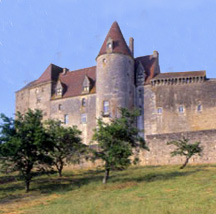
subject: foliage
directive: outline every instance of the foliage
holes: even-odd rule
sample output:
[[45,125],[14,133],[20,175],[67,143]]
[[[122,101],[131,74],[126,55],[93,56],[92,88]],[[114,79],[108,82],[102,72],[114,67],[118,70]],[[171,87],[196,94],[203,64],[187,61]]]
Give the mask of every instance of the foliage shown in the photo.
[[81,135],[81,131],[77,129],[77,127],[76,126],[70,127],[65,127],[61,126],[61,121],[50,120],[46,121],[46,130],[53,144],[54,148],[55,149],[50,152],[51,158],[52,156],[54,166],[57,168],[60,177],[62,174],[63,166],[67,163],[77,163],[80,161],[81,157],[85,155],[87,150],[87,146],[83,144],[82,145],[82,140],[80,136]]
[[105,175],[102,183],[106,183],[107,179],[109,178],[109,174],[110,170],[117,169],[124,169],[132,163],[130,158],[134,153],[139,151],[139,148],[148,149],[143,138],[139,135],[139,131],[134,124],[135,120],[138,115],[137,111],[130,112],[126,109],[120,109],[121,117],[113,119],[108,123],[105,123],[100,117],[98,120],[97,128],[94,133],[93,140],[98,141],[98,150],[93,150],[94,157],[104,160]]
[[42,112],[38,110],[33,111],[29,109],[26,114],[22,115],[19,111],[17,114],[15,119],[9,118],[2,114],[1,113],[1,118],[2,122],[0,126],[1,131],[0,136],[0,158],[3,170],[7,172],[19,171],[22,177],[25,181],[26,187],[26,192],[28,192],[33,173],[32,174],[33,167],[37,167],[41,169],[43,165],[42,164],[51,164],[51,159],[48,153],[52,149],[52,145],[50,141],[48,141],[48,137],[43,127],[42,122]]
[[193,156],[197,154],[201,156],[202,148],[200,145],[201,142],[189,143],[189,139],[184,138],[179,140],[167,142],[167,145],[173,145],[177,147],[174,151],[171,152],[171,156],[175,156],[178,155],[187,157],[185,163],[179,168],[182,169],[186,166],[189,161],[189,159]]

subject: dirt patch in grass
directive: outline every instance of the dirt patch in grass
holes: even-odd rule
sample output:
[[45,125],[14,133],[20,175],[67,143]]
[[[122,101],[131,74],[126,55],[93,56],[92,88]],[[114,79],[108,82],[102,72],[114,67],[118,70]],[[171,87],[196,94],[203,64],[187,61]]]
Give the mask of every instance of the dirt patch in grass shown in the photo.
[[42,205],[46,205],[47,204],[51,201],[59,197],[59,195],[55,194],[50,195],[48,196],[46,195],[42,196],[38,194],[39,195],[31,195],[25,194],[27,195],[22,195],[21,199],[20,197],[19,197],[2,200],[0,204],[0,213],[3,214],[20,214],[25,213],[25,209],[28,209],[34,206]]

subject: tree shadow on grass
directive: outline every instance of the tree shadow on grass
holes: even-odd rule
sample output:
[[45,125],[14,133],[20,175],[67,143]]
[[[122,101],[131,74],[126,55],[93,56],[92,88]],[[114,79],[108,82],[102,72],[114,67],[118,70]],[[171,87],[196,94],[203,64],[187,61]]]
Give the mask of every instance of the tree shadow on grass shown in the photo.
[[71,175],[67,175],[62,177],[53,176],[39,177],[35,178],[32,180],[29,193],[25,193],[25,186],[23,181],[16,184],[12,182],[11,184],[7,184],[7,186],[0,186],[0,191],[2,191],[6,194],[0,194],[0,206],[4,204],[13,203],[30,198],[41,197],[41,193],[43,195],[47,195],[55,193],[60,194],[62,194],[79,188],[90,183],[97,182],[102,179],[102,175],[98,175],[97,176],[98,172],[94,173],[92,170],[91,172],[88,176],[87,174],[83,176],[81,175],[75,176]]
[[176,178],[176,177],[187,176],[188,176],[202,170],[203,172],[204,170],[202,169],[196,169],[198,170],[184,171],[176,171],[172,172],[156,173],[150,173],[143,176],[133,177],[129,177],[126,173],[125,175],[121,177],[122,176],[116,177],[111,177],[111,182],[139,182],[149,182],[160,181],[164,181]]
[[93,182],[97,182],[100,180],[102,180],[102,176],[98,175],[93,175],[95,176],[87,176],[78,178],[71,176],[67,176],[52,178],[46,178],[38,179],[33,181],[34,184],[31,189],[33,191],[38,191],[38,190],[42,193],[46,194],[57,193],[62,193],[80,188],[80,187],[88,184]]

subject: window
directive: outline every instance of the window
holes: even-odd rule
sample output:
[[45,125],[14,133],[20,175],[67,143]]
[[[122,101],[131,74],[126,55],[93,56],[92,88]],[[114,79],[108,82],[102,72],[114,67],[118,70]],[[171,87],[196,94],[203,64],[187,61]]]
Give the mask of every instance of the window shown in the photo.
[[184,111],[184,107],[183,106],[179,106],[179,113],[183,113]]
[[83,98],[81,103],[82,107],[86,107],[86,100],[87,99]]
[[103,104],[103,111],[104,115],[109,115],[109,101],[104,101]]
[[84,86],[83,88],[83,92],[89,92],[89,86]]
[[70,115],[66,114],[64,116],[64,124],[68,124],[69,122],[69,116]]
[[58,96],[62,96],[62,88],[57,88],[56,91],[56,95]]
[[197,111],[200,112],[202,111],[202,105],[200,103],[197,107]]
[[162,107],[158,107],[157,109],[157,113],[160,114],[162,114],[163,110]]
[[37,104],[41,103],[41,98],[39,97],[36,98],[36,102]]
[[82,113],[84,114],[81,114],[81,122],[82,124],[86,124],[87,122],[87,117],[86,113]]
[[107,44],[107,48],[111,49],[112,47],[112,43],[110,42],[108,43]]
[[61,111],[62,109],[62,104],[59,104],[58,106],[58,110]]

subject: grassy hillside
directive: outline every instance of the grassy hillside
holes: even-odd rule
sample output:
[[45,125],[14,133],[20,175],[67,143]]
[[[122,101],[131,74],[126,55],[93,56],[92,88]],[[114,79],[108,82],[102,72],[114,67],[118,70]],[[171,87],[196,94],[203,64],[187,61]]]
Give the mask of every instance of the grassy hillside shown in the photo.
[[124,171],[118,172],[111,172],[111,178],[105,186],[101,182],[103,174],[101,171],[65,171],[62,178],[58,178],[56,174],[48,176],[47,175],[39,176],[33,179],[32,190],[29,194],[24,193],[24,188],[23,184],[16,176],[12,177],[3,175],[0,176],[0,213],[5,213],[58,214],[97,214],[101,213],[106,214],[170,214],[180,214],[185,213],[193,214],[216,213],[216,165],[199,165],[195,166],[189,166],[183,170],[179,170],[177,166],[139,167],[134,167]]

